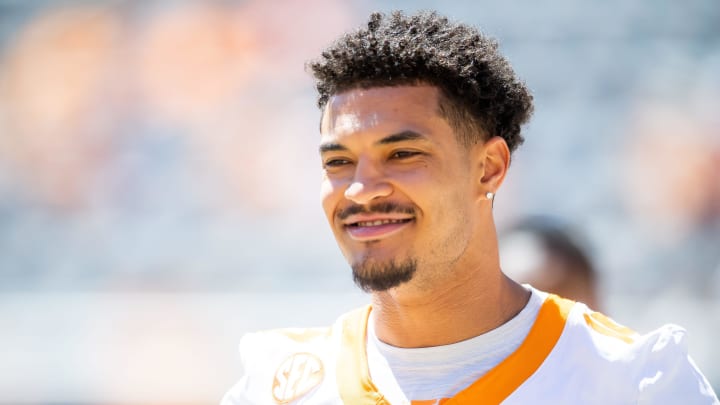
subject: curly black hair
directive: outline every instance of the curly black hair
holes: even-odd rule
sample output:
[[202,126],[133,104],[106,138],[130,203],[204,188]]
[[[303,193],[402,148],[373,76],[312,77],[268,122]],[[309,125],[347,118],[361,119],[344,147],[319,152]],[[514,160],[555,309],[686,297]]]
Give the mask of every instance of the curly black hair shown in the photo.
[[372,13],[366,26],[342,36],[322,52],[322,56],[307,65],[316,80],[319,107],[323,109],[331,96],[351,89],[392,86],[427,84],[435,86],[441,90],[440,111],[465,144],[472,144],[492,136],[503,137],[512,152],[524,141],[520,128],[531,116],[533,108],[532,96],[524,84],[515,75],[510,64],[498,51],[497,41],[482,34],[474,27],[450,21],[434,12],[423,11],[410,16],[396,10],[388,16],[380,12]]

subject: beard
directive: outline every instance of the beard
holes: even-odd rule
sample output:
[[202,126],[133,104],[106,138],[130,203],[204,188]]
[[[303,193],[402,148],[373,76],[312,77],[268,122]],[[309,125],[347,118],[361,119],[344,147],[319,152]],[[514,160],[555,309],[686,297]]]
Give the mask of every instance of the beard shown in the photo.
[[[409,258],[402,261],[392,260],[381,263],[366,256],[364,259],[351,265],[354,283],[365,292],[382,292],[398,286],[412,279],[416,271],[417,265],[415,259]],[[415,210],[413,206],[399,204],[391,202],[375,203],[369,207],[356,204],[351,205],[336,214],[338,221],[342,221],[355,214],[366,213],[401,213],[415,216]],[[368,249],[374,242],[367,242]]]
[[352,265],[353,279],[356,285],[366,292],[382,292],[398,286],[412,279],[417,269],[417,264],[415,260],[409,259],[400,262],[393,260],[389,262],[378,263],[368,259]]

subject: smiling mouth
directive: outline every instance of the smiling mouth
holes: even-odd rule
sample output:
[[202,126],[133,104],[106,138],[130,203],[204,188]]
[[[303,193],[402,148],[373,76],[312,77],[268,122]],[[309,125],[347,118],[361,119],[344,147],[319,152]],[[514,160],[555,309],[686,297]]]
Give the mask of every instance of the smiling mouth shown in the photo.
[[359,221],[346,224],[345,228],[351,238],[357,241],[363,242],[376,241],[387,238],[399,232],[407,227],[410,223],[414,222],[414,218],[403,218],[401,219],[380,219]]
[[388,224],[399,224],[411,222],[413,218],[406,218],[404,219],[388,219],[365,221],[360,221],[346,225],[348,227],[373,227],[380,226]]

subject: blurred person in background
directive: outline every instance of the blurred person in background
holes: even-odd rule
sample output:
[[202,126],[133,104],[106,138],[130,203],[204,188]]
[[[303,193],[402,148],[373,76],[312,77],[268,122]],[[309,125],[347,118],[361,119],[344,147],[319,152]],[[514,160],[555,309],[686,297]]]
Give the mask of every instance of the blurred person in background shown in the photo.
[[565,225],[558,219],[547,217],[532,217],[520,221],[501,231],[499,241],[501,262],[504,273],[517,282],[529,284],[538,289],[580,302],[597,311],[602,310],[599,294],[598,273],[594,265],[583,238],[573,229]]
[[0,148],[0,158],[24,186],[16,192],[37,204],[44,205],[60,211],[76,212],[90,205],[93,187],[99,187],[114,154],[115,142],[113,138],[118,116],[107,113],[108,107],[119,107],[117,79],[118,67],[122,65],[118,48],[122,45],[121,36],[123,26],[118,16],[102,7],[89,6],[55,10],[41,15],[18,34],[16,40],[6,51],[3,63],[0,67],[0,119]]
[[719,97],[699,97],[690,95],[681,103],[648,100],[633,110],[627,132],[633,135],[622,155],[622,175],[618,194],[626,214],[623,234],[618,241],[626,247],[619,250],[632,260],[628,263],[634,267],[651,268],[643,284],[635,287],[659,291],[678,296],[717,297],[718,292],[708,281],[720,263],[720,120],[717,115]]
[[515,282],[502,273],[492,206],[508,171],[511,154],[522,141],[521,128],[533,110],[532,96],[497,49],[497,43],[466,24],[454,23],[431,11],[409,15],[397,11],[389,15],[373,12],[366,26],[340,37],[308,66],[317,80],[321,118],[319,149],[323,166],[322,191],[323,208],[338,245],[350,265],[355,283],[370,294],[372,304],[344,315],[329,328],[277,330],[247,334],[239,345],[245,374],[223,399],[223,404],[320,403],[372,404],[489,403],[719,403],[710,386],[688,355],[684,330],[670,324],[642,336],[581,304]]

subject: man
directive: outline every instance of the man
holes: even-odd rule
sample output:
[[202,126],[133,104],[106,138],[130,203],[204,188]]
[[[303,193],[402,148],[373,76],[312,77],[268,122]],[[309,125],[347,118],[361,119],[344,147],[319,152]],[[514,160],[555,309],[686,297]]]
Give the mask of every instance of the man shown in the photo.
[[532,97],[497,50],[497,44],[468,26],[452,23],[433,13],[383,15],[375,13],[364,28],[342,37],[309,66],[316,79],[322,113],[320,151],[323,166],[322,199],[326,216],[358,286],[371,293],[371,305],[340,317],[331,328],[272,331],[246,335],[240,345],[245,374],[224,398],[223,404],[442,404],[545,403],[718,403],[713,391],[687,355],[684,330],[670,325],[642,336],[581,305],[514,282],[502,273],[492,212],[493,199],[504,181],[512,152],[523,140],[519,129],[532,113]]

